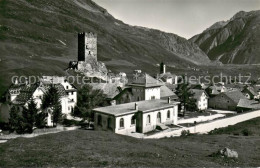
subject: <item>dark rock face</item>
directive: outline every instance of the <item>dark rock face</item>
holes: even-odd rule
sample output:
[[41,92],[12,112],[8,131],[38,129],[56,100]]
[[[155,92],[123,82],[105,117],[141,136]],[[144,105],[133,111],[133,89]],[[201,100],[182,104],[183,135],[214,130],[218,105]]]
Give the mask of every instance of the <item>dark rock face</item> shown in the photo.
[[260,11],[256,11],[246,12],[240,11],[229,20],[227,21],[218,22],[212,25],[212,26],[201,33],[191,38],[190,41],[195,43],[208,55],[211,60],[218,60],[225,64],[256,64],[260,63],[260,56],[259,58],[260,48],[257,46],[260,46]]

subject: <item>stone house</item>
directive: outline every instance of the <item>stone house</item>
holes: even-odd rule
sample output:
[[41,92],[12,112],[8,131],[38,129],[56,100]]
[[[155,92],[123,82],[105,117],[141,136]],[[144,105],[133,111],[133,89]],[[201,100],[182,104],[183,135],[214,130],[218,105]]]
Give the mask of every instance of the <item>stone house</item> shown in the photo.
[[171,101],[170,99],[166,100],[155,99],[153,100],[146,100],[142,101],[104,107],[94,109],[94,119],[95,127],[94,125],[95,130],[109,130],[119,134],[124,134],[126,135],[133,132],[146,133],[155,130],[157,126],[164,125],[177,124],[178,106],[179,102]]
[[217,95],[216,96],[209,99],[209,107],[216,109],[231,110],[236,110],[238,104],[240,99],[244,99],[246,98],[242,93],[242,92],[238,90],[233,90],[235,91],[223,92]]

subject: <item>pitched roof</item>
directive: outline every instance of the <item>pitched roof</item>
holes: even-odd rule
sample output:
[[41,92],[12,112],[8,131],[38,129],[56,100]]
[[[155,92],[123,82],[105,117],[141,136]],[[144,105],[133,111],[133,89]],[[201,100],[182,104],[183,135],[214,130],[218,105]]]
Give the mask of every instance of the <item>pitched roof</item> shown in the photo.
[[133,77],[135,78],[131,84],[128,85],[134,85],[148,87],[158,87],[162,85],[163,84],[159,81],[155,79],[149,75],[145,73],[146,74],[141,74],[137,76]]
[[194,93],[193,97],[198,100],[199,98],[200,100],[200,98],[204,92],[207,97],[208,97],[207,93],[203,90],[195,89],[191,89],[192,93]]
[[239,107],[251,109],[259,109],[260,107],[260,103],[254,100],[242,99],[240,99],[237,106]]
[[157,100],[147,100],[136,102],[134,102],[122,104],[111,106],[97,108],[93,109],[95,112],[99,112],[112,115],[117,116],[128,114],[131,114],[137,112],[137,110],[135,110],[135,103],[137,103],[138,107],[138,111],[146,112],[154,110],[158,110],[174,106],[180,103],[178,102],[172,101],[169,103],[168,104],[167,100],[155,99]]
[[162,85],[160,88],[160,96],[161,98],[166,97],[173,97],[177,98],[176,94],[170,89],[165,85]]
[[238,103],[240,99],[246,99],[246,98],[241,91],[237,90],[233,90],[235,91],[223,92],[222,94],[226,95],[228,97],[236,103]]
[[98,90],[102,90],[105,95],[106,93],[107,97],[107,98],[111,98],[111,99],[115,97],[118,93],[119,95],[119,90],[117,84],[115,83],[90,83],[88,84],[94,88],[92,89]]
[[242,92],[245,92],[246,90],[250,92],[253,96],[257,96],[258,94],[256,90],[258,90],[253,87],[249,86],[245,88]]
[[18,95],[17,96],[13,102],[15,104],[21,104],[21,105],[26,103],[32,96],[34,92],[38,86],[38,84],[34,84],[32,85],[22,85],[20,88],[20,94]]

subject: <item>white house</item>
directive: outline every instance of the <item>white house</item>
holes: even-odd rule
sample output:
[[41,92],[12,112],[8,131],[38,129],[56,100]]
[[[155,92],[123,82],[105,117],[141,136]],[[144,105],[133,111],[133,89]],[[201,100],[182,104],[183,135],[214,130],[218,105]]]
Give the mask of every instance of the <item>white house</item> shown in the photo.
[[164,125],[177,124],[178,110],[178,106],[179,102],[171,101],[170,99],[166,100],[161,100],[157,99],[155,100],[146,100],[142,101],[116,105],[98,108],[94,109],[95,130],[110,130],[116,133],[120,134],[124,134],[126,135],[133,132],[146,133],[155,130],[157,126]]
[[197,109],[202,110],[206,110],[208,107],[208,101],[209,97],[205,91],[203,90],[195,89],[190,90],[194,93],[193,98],[197,100],[196,101]]
[[[30,84],[28,82],[22,83],[16,83],[10,86],[8,93],[6,97],[8,102],[9,101],[14,105],[24,106],[27,107],[28,103],[31,99],[33,99],[39,109],[40,109],[42,103],[42,99],[44,95],[48,90],[51,85],[52,85],[57,88],[62,108],[62,114],[69,116],[73,110],[76,104],[77,100],[77,92],[76,87],[68,82],[65,77],[49,76],[43,76],[38,83]],[[48,126],[52,126],[51,116],[50,111],[52,109],[48,109],[47,111],[49,115],[47,118],[47,124]]]

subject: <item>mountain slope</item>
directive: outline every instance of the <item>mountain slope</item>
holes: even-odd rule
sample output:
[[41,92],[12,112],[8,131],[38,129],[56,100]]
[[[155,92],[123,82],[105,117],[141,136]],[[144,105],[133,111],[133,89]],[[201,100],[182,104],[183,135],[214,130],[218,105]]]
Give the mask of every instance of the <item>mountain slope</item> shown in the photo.
[[208,55],[211,60],[218,60],[226,64],[260,64],[260,59],[259,55],[260,51],[260,10],[257,11],[245,12],[243,11],[239,12],[235,15],[229,20],[215,23],[212,26],[201,33],[191,38],[190,41],[198,44],[201,49]]
[[184,67],[198,65],[209,65],[213,63],[202,50],[195,44],[185,39],[174,34],[166,33],[156,30],[133,26],[128,25],[110,15],[107,11],[90,0],[0,0],[0,57],[0,70],[1,74],[0,79],[0,88],[6,87],[11,82],[10,78],[15,75],[63,75],[67,73],[63,70],[68,67],[69,61],[77,60],[77,32],[90,31],[97,33],[98,37],[98,60],[104,62],[111,71],[117,71],[131,72],[135,69],[141,69],[148,72],[157,72],[156,64],[162,61],[173,67]]

